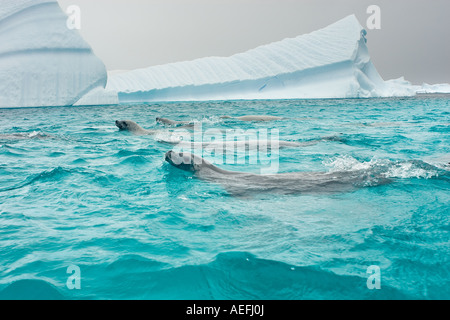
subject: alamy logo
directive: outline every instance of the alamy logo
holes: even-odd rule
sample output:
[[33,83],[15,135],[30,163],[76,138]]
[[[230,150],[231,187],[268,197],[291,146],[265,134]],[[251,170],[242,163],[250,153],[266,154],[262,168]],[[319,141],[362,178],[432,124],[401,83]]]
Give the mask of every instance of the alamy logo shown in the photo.
[[[210,129],[203,131],[201,123],[194,126],[194,133],[183,129],[177,129],[173,133],[177,142],[175,145],[175,151],[182,153],[193,153],[214,164],[257,164],[261,166],[260,170],[261,174],[273,174],[279,172],[279,150],[280,146],[279,135],[279,131],[276,129],[240,130],[230,129],[226,130]],[[190,161],[190,159],[186,159],[182,161]]]
[[67,278],[66,285],[69,290],[72,290],[77,289],[77,290],[81,289],[81,270],[78,266],[74,265],[72,265],[67,268],[67,274],[71,274],[72,275]]
[[371,290],[376,289],[381,289],[381,270],[379,266],[374,265],[367,267],[367,274],[371,274],[370,275],[367,280],[367,288]]
[[371,30],[377,29],[377,30],[381,29],[381,8],[376,5],[372,5],[367,8],[367,14],[371,14],[370,15],[367,20],[366,24],[368,29]]
[[79,6],[75,5],[72,5],[67,8],[66,13],[68,16],[66,23],[68,29],[72,30],[77,29],[75,30],[80,30],[81,28],[81,10]]

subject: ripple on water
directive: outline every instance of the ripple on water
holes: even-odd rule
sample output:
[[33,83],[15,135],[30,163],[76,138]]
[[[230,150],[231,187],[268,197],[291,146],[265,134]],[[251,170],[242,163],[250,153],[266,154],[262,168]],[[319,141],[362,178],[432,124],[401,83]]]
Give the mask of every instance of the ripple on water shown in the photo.
[[[11,141],[0,140],[0,248],[6,248],[0,270],[0,298],[37,298],[101,299],[357,299],[450,298],[448,191],[450,187],[449,163],[450,145],[448,130],[448,98],[381,99],[191,102],[164,103],[81,108],[47,108],[28,110],[1,110],[2,123],[13,123],[15,128],[6,127],[8,134],[40,132],[41,126],[51,138],[25,137]],[[131,119],[143,124],[153,124],[157,115],[176,120],[201,120],[204,129],[279,129],[280,140],[304,141],[320,139],[316,145],[280,150],[279,164],[280,172],[307,171],[345,171],[352,175],[360,169],[369,180],[384,176],[393,183],[367,188],[363,185],[346,193],[278,195],[270,193],[233,197],[222,185],[200,179],[165,163],[164,154],[173,146],[157,142],[153,136],[140,137],[118,131],[114,124],[115,119]],[[258,123],[219,119],[224,115],[240,116],[253,114],[277,115],[286,118],[282,121]],[[81,266],[83,290],[67,290],[67,267],[73,264]],[[370,264],[381,266],[382,290],[367,290],[367,268]],[[260,164],[218,164],[222,169],[259,172]]]

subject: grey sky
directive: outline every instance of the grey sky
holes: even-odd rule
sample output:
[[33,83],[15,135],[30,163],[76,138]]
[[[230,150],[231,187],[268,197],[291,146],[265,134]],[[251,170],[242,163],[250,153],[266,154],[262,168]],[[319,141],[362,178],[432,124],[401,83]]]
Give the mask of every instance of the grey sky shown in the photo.
[[450,0],[224,0],[58,0],[64,10],[71,4],[80,5],[82,17],[82,35],[91,45],[96,53],[104,62],[109,70],[142,68],[149,66],[210,56],[227,56],[253,48],[260,45],[307,33],[326,26],[352,13],[356,14],[361,24],[365,27],[368,16],[366,10],[369,5],[375,4],[381,7],[381,30],[368,30],[368,44],[373,62],[385,80],[403,76],[414,83],[450,83]]

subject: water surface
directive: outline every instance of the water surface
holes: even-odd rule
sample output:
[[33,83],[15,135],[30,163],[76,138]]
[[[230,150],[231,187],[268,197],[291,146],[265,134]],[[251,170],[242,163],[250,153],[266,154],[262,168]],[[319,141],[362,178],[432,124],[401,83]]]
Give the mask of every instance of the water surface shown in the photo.
[[[0,109],[0,298],[97,299],[450,299],[450,221],[449,217],[450,183],[449,169],[450,155],[450,96],[439,95],[400,99],[193,102],[68,108]],[[200,120],[204,129],[278,129],[282,140],[301,141],[333,136],[340,137],[302,148],[280,149],[279,172],[372,170],[381,166],[393,181],[382,185],[362,187],[344,192],[288,195],[264,193],[240,197],[231,195],[221,185],[197,179],[190,173],[176,169],[164,161],[164,153],[171,149],[170,145],[160,143],[151,136],[137,136],[117,130],[113,122],[118,119],[131,119],[148,129],[165,129],[154,122],[157,116],[178,120]],[[222,115],[237,116],[253,114],[273,115],[288,118],[281,121],[256,123],[219,119]],[[81,290],[71,290],[66,286],[69,265],[79,266],[81,273]],[[367,268],[374,265],[381,269],[381,290],[367,289]],[[259,173],[260,165],[226,163],[218,167],[229,170]]]

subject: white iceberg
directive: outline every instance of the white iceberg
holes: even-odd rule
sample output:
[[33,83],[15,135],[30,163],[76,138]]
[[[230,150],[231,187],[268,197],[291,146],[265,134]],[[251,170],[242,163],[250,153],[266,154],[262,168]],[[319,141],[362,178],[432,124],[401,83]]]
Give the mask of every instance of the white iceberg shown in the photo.
[[43,0],[0,0],[0,107],[67,106],[77,104],[105,104],[118,103],[117,94],[104,91],[107,80],[107,73],[103,62],[95,56],[90,47],[76,30],[70,30],[67,26],[67,17],[58,5],[57,1]]
[[450,84],[445,83],[432,85],[424,83],[422,86],[418,86],[416,92],[416,93],[421,94],[430,94],[441,93],[450,94]]
[[230,57],[210,57],[184,62],[174,63],[130,71],[120,70],[107,72],[102,61],[95,56],[91,48],[78,32],[67,27],[67,18],[55,0],[0,0],[0,108],[17,107],[91,105],[159,101],[206,100],[339,98],[409,96],[421,93],[450,92],[449,84],[413,86],[402,78],[385,82],[372,64],[366,44],[366,32],[353,14],[325,28],[308,34],[262,46]]
[[410,83],[403,80],[384,81],[372,63],[366,45],[366,32],[360,24],[355,16],[351,15],[323,29],[304,35],[261,46],[251,50],[228,57],[207,57],[191,61],[174,63],[112,74],[108,80],[107,90],[117,91],[121,103],[152,101],[259,99],[345,98],[366,97],[409,96],[415,95],[415,90]]

